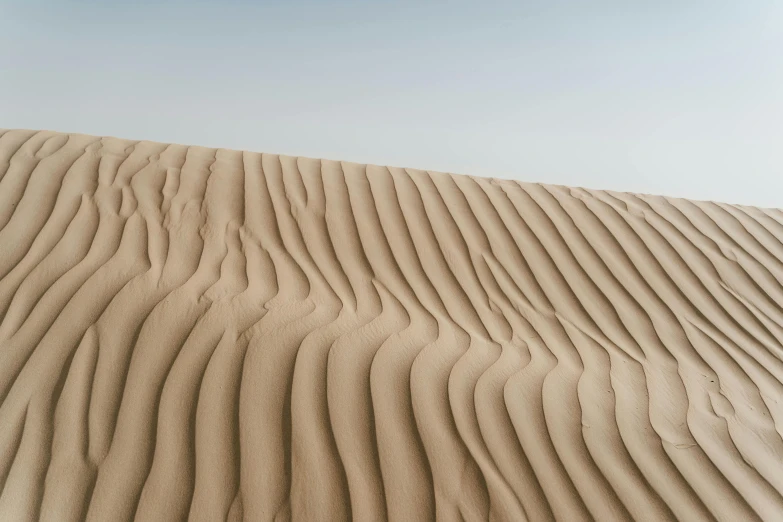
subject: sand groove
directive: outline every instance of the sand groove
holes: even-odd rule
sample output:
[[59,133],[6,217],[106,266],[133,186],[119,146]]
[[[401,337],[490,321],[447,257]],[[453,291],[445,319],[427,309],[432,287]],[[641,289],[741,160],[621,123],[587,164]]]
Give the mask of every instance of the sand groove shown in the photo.
[[587,520],[781,520],[783,508],[783,214],[774,210],[225,150],[32,131],[1,131],[0,147],[0,520]]

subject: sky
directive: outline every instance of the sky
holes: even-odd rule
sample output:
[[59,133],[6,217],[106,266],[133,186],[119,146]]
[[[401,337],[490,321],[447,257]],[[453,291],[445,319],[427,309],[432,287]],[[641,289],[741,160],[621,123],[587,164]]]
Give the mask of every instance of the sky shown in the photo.
[[594,188],[657,194],[783,208],[783,3],[778,0],[736,1],[458,1],[167,1],[149,2],[0,0],[0,128],[42,129],[287,154]]

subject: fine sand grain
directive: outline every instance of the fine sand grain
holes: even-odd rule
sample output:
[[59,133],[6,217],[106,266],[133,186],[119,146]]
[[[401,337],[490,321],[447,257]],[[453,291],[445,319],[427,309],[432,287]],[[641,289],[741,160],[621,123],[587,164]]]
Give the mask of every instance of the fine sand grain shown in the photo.
[[783,212],[767,209],[226,150],[33,131],[0,132],[0,520],[94,521],[439,520],[723,520],[783,520]]

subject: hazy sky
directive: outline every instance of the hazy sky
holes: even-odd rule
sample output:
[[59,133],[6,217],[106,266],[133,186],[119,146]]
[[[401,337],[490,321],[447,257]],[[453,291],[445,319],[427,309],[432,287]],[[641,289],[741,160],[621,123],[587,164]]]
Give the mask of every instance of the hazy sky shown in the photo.
[[516,179],[783,207],[783,2],[779,0],[733,1],[580,1],[366,2],[136,1],[0,1],[0,127],[46,129],[320,157]]

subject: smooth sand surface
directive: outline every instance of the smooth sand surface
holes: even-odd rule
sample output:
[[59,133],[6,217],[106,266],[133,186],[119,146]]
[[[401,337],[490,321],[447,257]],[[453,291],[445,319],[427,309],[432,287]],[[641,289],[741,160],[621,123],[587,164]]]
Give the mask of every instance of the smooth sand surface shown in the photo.
[[0,520],[204,520],[514,520],[783,520],[783,213],[774,210],[236,151],[34,131],[0,132]]

